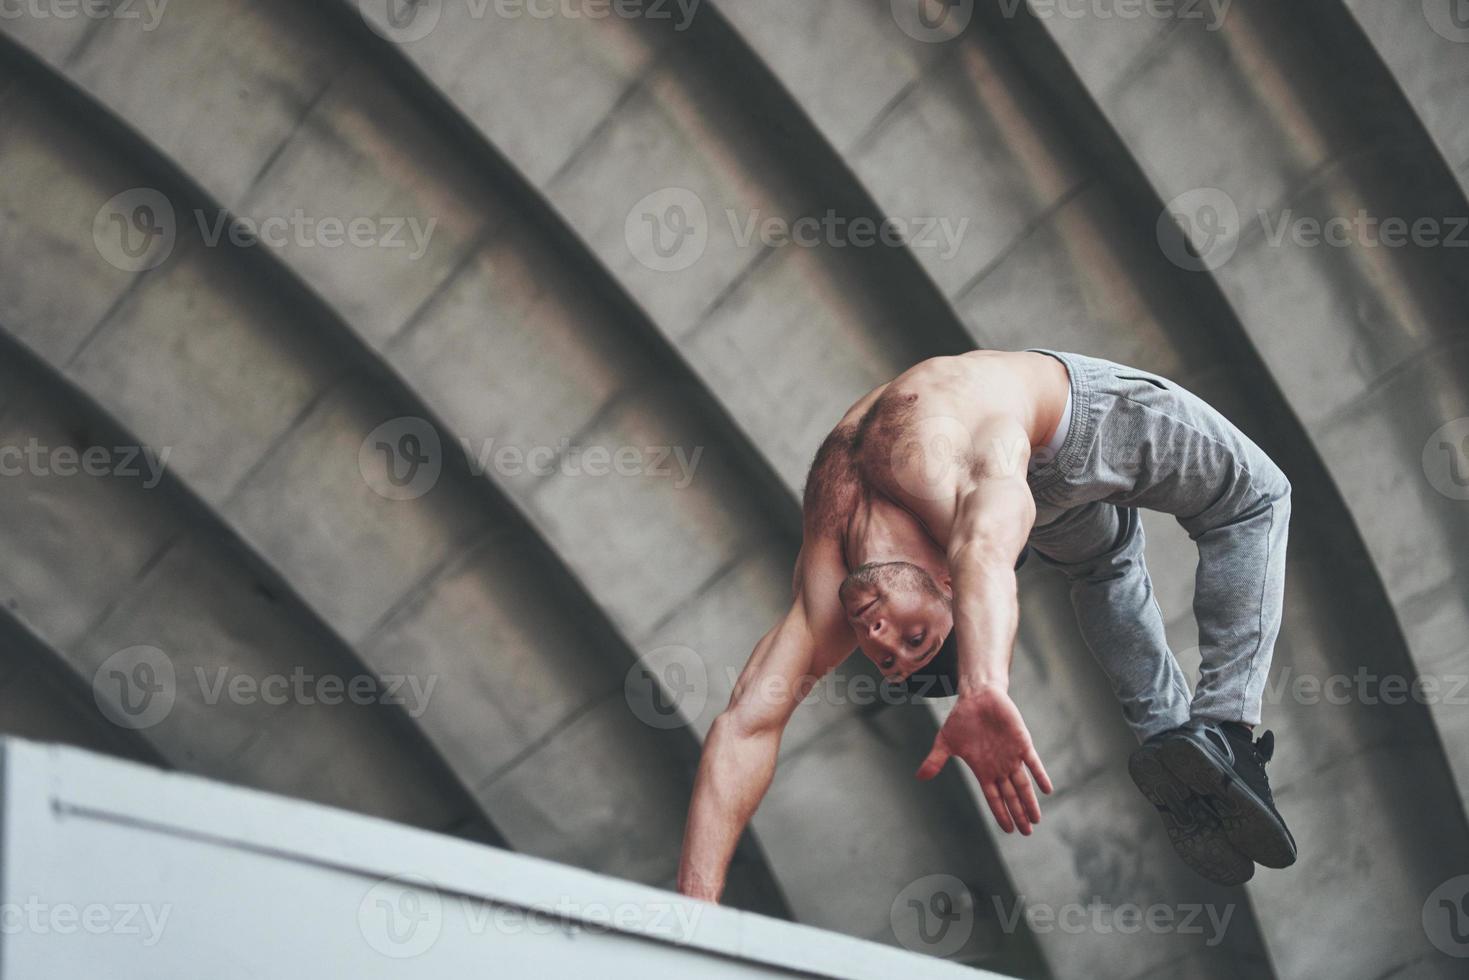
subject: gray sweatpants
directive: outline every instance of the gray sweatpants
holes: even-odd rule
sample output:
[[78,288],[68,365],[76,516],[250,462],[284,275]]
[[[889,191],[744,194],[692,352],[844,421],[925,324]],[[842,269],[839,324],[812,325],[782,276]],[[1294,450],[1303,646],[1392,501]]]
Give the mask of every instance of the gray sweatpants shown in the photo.
[[[1072,379],[1071,430],[1053,459],[1033,471],[1028,479],[1037,504],[1037,520],[1029,544],[1042,560],[1060,569],[1071,582],[1071,597],[1085,640],[1110,678],[1127,720],[1140,740],[1197,718],[1259,724],[1261,701],[1280,624],[1291,487],[1281,470],[1253,443],[1207,403],[1166,379],[1104,360],[1053,351],[1040,351],[1064,362]],[[1174,515],[1199,549],[1194,604],[1203,662],[1199,682],[1193,695],[1166,641],[1164,624],[1144,561],[1144,537],[1138,507]]]

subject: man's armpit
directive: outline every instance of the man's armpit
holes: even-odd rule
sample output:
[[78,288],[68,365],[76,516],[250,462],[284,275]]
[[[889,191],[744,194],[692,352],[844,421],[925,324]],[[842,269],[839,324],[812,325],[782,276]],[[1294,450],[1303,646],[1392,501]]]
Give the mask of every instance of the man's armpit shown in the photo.
[[1032,449],[1028,435],[1018,423],[1007,421],[985,426],[977,433],[975,441],[975,463],[973,474],[977,480],[1024,480],[1030,460]]

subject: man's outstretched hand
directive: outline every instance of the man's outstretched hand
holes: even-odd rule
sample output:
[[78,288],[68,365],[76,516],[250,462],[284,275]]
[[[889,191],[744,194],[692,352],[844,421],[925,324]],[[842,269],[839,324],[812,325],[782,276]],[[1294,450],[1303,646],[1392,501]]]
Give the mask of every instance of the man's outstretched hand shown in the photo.
[[1018,709],[1007,693],[997,688],[986,688],[981,691],[961,695],[936,738],[932,750],[917,772],[917,778],[926,781],[936,777],[951,756],[958,756],[968,764],[979,782],[997,823],[1008,834],[1018,827],[1023,835],[1029,835],[1042,816],[1030,776],[1046,795],[1052,792],[1052,785],[1036,753],[1029,733]]

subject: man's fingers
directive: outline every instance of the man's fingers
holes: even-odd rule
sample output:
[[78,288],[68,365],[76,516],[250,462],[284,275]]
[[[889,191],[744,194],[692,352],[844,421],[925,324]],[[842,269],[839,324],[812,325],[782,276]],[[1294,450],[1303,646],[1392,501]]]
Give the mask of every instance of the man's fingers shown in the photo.
[[1049,777],[1045,770],[1037,753],[1032,747],[1024,758],[1025,763],[1034,777],[1037,784],[1046,795],[1053,793],[1053,786]]
[[1032,831],[1031,822],[1011,780],[1002,777],[998,782],[999,788],[1009,812],[1022,835],[1029,836]]
[[996,822],[1005,833],[1012,833],[1014,829],[1007,807],[996,784],[982,783],[982,789]]
[[1031,823],[1038,824],[1041,819],[1041,810],[1032,783],[1024,768],[1020,767],[1011,775],[1011,782],[1015,789]]
[[943,744],[941,736],[936,739],[932,749],[919,768],[916,774],[917,780],[926,781],[933,779],[942,769],[950,757],[950,753]]

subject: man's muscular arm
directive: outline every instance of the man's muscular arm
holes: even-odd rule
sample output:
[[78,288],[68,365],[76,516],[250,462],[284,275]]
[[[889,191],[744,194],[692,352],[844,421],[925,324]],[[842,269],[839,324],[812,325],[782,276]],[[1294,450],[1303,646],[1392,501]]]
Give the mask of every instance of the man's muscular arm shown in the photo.
[[681,894],[717,902],[724,888],[726,871],[740,836],[773,780],[782,733],[794,709],[815,683],[850,653],[856,644],[836,595],[844,571],[835,541],[808,539],[798,563],[797,592],[790,610],[757,644],[737,683],[726,710],[716,719],[706,738],[688,816],[678,881]]
[[[1027,768],[1045,793],[1052,789],[1020,713],[1008,695],[1009,671],[1018,620],[1017,587],[1014,566],[1034,524],[1035,508],[1025,477],[1026,436],[1018,426],[1007,426],[987,432],[979,444],[988,450],[956,484],[956,507],[947,550],[954,591],[953,613],[959,663],[959,698],[918,774],[921,780],[934,777],[952,754],[969,763],[1000,826],[1007,834],[1017,827],[1027,836],[1041,814]],[[1000,447],[1019,447],[1007,453]]]

